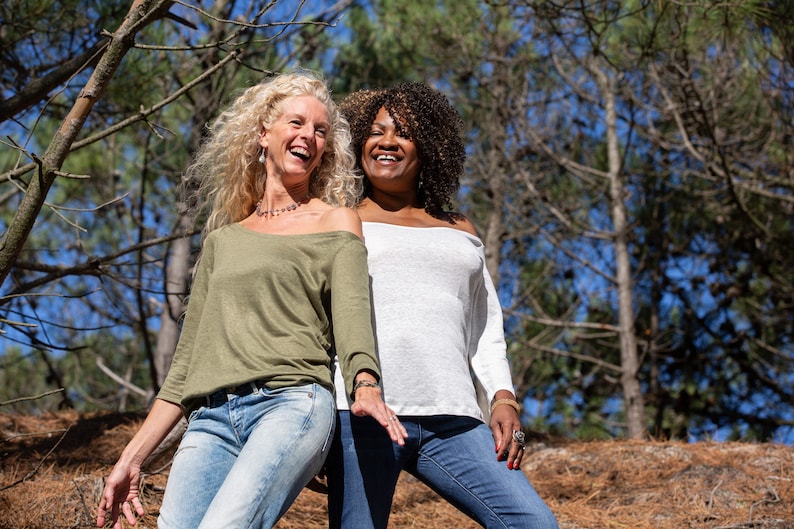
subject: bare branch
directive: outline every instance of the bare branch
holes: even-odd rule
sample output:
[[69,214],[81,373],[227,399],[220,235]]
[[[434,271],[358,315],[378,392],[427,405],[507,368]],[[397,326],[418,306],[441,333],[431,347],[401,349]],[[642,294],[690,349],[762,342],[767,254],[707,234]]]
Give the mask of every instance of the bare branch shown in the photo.
[[100,370],[113,380],[124,387],[144,397],[148,397],[150,393],[113,372],[105,363],[103,359],[98,355],[95,363]]
[[63,387],[55,390],[48,391],[39,395],[31,397],[23,397],[2,402],[0,402],[0,406],[4,406],[21,402],[37,400],[50,395],[63,392],[64,391]]
[[71,275],[103,275],[102,265],[110,262],[126,254],[132,253],[173,240],[197,234],[198,230],[192,232],[176,234],[140,242],[114,253],[99,257],[93,256],[81,263],[72,266],[52,265],[44,265],[37,263],[31,263],[17,262],[15,266],[20,269],[35,270],[49,273],[48,275],[33,281],[18,286],[0,299],[0,306],[11,296],[20,294],[64,276]]

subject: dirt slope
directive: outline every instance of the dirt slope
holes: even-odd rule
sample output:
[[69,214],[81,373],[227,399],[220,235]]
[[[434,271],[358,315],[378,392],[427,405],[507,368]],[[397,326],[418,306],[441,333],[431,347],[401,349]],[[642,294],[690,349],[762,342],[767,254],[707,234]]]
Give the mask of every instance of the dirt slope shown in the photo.
[[[646,442],[616,441],[581,443],[547,440],[531,442],[523,469],[558,518],[562,529],[688,529],[794,529],[794,447],[770,444]],[[65,413],[38,417],[0,414],[0,529],[92,528],[103,479],[143,417],[132,414],[81,415]],[[475,529],[479,527],[409,475],[401,476],[389,528]],[[325,496],[306,489],[279,524],[278,529],[320,529],[326,527]],[[167,475],[170,452],[149,466],[144,485],[144,500],[148,513],[136,526],[155,529],[157,513]]]

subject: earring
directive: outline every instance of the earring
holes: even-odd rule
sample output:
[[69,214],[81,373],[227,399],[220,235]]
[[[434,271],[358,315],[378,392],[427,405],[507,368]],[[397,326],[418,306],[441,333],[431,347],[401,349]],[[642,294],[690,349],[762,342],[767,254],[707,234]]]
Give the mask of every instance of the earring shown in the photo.
[[266,149],[263,148],[261,153],[258,159],[259,162],[264,164],[266,160]]

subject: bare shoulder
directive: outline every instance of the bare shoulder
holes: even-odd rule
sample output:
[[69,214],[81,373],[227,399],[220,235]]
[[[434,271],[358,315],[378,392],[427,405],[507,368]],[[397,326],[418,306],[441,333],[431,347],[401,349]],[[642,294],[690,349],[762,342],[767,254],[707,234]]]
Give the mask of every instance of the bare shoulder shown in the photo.
[[336,207],[323,212],[320,222],[327,231],[348,231],[353,233],[363,240],[362,224],[359,216],[356,211],[348,207]]
[[452,227],[468,233],[474,236],[479,237],[479,235],[473,223],[464,215],[457,213],[450,215],[454,221],[454,225]]

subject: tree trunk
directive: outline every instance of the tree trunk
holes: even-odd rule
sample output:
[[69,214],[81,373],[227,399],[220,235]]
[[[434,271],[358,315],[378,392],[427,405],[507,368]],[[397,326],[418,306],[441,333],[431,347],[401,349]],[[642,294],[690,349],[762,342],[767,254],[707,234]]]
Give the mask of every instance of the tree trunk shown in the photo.
[[644,400],[638,377],[640,365],[635,331],[633,295],[628,240],[629,230],[625,200],[626,193],[621,178],[621,160],[617,127],[617,117],[614,84],[607,74],[597,68],[593,68],[605,102],[605,112],[607,147],[609,193],[611,204],[611,214],[614,232],[615,280],[618,299],[618,328],[621,363],[621,379],[628,437],[634,439],[646,437],[647,430]]
[[[190,237],[184,237],[174,241],[169,252],[168,263],[165,272],[166,299],[160,318],[160,328],[157,335],[154,363],[155,367],[155,392],[159,390],[164,382],[171,364],[180,333],[179,320],[185,309],[184,299],[188,288],[188,279],[190,272],[189,258],[191,246]],[[192,216],[182,212],[179,217],[179,230],[187,234],[191,230],[193,222]]]

